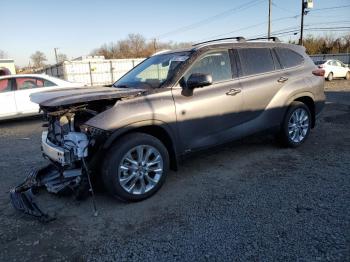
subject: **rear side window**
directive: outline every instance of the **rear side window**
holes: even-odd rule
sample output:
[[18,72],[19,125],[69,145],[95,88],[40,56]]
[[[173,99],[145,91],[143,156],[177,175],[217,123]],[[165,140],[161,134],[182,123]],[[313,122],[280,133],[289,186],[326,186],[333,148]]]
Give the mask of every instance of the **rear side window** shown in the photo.
[[241,63],[243,74],[244,75],[251,75],[256,74],[273,71],[274,69],[274,64],[270,49],[268,48],[245,48],[243,49],[239,49],[238,51]]
[[301,55],[289,49],[285,48],[275,48],[277,54],[280,62],[284,69],[285,68],[289,68],[297,66],[303,63],[304,59]]
[[11,81],[8,79],[2,79],[4,80],[0,80],[0,93],[5,92],[11,91],[11,83],[10,85]]

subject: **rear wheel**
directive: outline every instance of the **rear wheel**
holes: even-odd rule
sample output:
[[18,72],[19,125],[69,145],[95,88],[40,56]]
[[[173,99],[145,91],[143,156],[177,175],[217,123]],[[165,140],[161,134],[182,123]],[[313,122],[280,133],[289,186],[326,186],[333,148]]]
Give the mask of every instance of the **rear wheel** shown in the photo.
[[165,180],[168,171],[169,161],[169,156],[166,148],[161,141],[154,137],[147,134],[139,133],[132,133],[119,140],[109,151],[104,164],[103,174],[103,181],[109,193],[118,198],[128,201],[137,201],[145,199],[151,196],[160,189]]
[[333,79],[333,74],[334,73],[330,72],[327,77],[328,82],[329,81],[332,81]]
[[307,138],[310,132],[311,128],[311,114],[309,108],[303,103],[298,101],[294,101],[289,108],[285,118],[283,122],[280,137],[284,145],[290,147],[296,147],[302,144]]
[[346,80],[350,80],[350,72],[347,72],[346,76],[345,77]]

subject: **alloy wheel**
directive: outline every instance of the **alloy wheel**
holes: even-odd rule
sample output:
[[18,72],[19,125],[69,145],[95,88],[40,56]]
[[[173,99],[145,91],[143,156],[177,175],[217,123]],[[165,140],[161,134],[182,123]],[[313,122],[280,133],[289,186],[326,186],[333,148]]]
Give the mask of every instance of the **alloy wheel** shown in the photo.
[[288,132],[290,140],[296,143],[298,143],[302,141],[306,136],[308,132],[310,125],[309,116],[306,110],[302,108],[297,108],[293,113],[290,118],[288,124]]
[[162,157],[158,150],[154,147],[149,145],[139,145],[129,150],[124,156],[123,156],[118,168],[118,176],[119,182],[123,189],[127,192],[134,195],[138,195],[147,193],[151,190],[157,185],[161,178],[163,174],[163,168],[164,162]]

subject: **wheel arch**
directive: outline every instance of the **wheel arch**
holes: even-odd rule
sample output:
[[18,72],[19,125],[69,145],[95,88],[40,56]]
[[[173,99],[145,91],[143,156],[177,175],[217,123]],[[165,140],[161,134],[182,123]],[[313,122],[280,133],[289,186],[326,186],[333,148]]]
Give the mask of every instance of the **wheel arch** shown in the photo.
[[161,121],[151,120],[149,121],[143,121],[134,123],[114,131],[105,142],[103,147],[106,151],[118,140],[126,135],[131,133],[138,132],[148,134],[157,138],[164,144],[168,151],[170,160],[170,167],[173,171],[178,169],[178,151],[176,145],[176,140],[175,136],[168,125]]

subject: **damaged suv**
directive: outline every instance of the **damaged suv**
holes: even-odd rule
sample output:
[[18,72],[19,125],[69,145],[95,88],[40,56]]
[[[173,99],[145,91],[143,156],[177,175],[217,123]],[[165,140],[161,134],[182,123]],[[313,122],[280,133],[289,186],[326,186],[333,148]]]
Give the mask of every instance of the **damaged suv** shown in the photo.
[[45,186],[49,192],[57,193],[68,189],[79,190],[89,187],[90,176],[95,179],[101,178],[108,192],[118,198],[128,201],[144,200],[154,194],[164,183],[169,168],[176,169],[179,161],[189,153],[221,144],[259,132],[268,130],[277,134],[279,138],[286,146],[297,147],[306,140],[325,101],[323,70],[316,67],[312,61],[306,54],[304,47],[280,43],[276,38],[271,41],[253,41],[240,38],[223,39],[196,44],[191,49],[161,52],[150,57],[123,76],[110,88],[92,88],[42,92],[32,95],[31,100],[39,105],[45,116],[47,130],[42,133],[42,154],[52,163],[43,169],[34,170],[23,184],[12,191],[12,201],[18,209],[25,209],[24,198],[32,202],[31,194],[33,187]]

